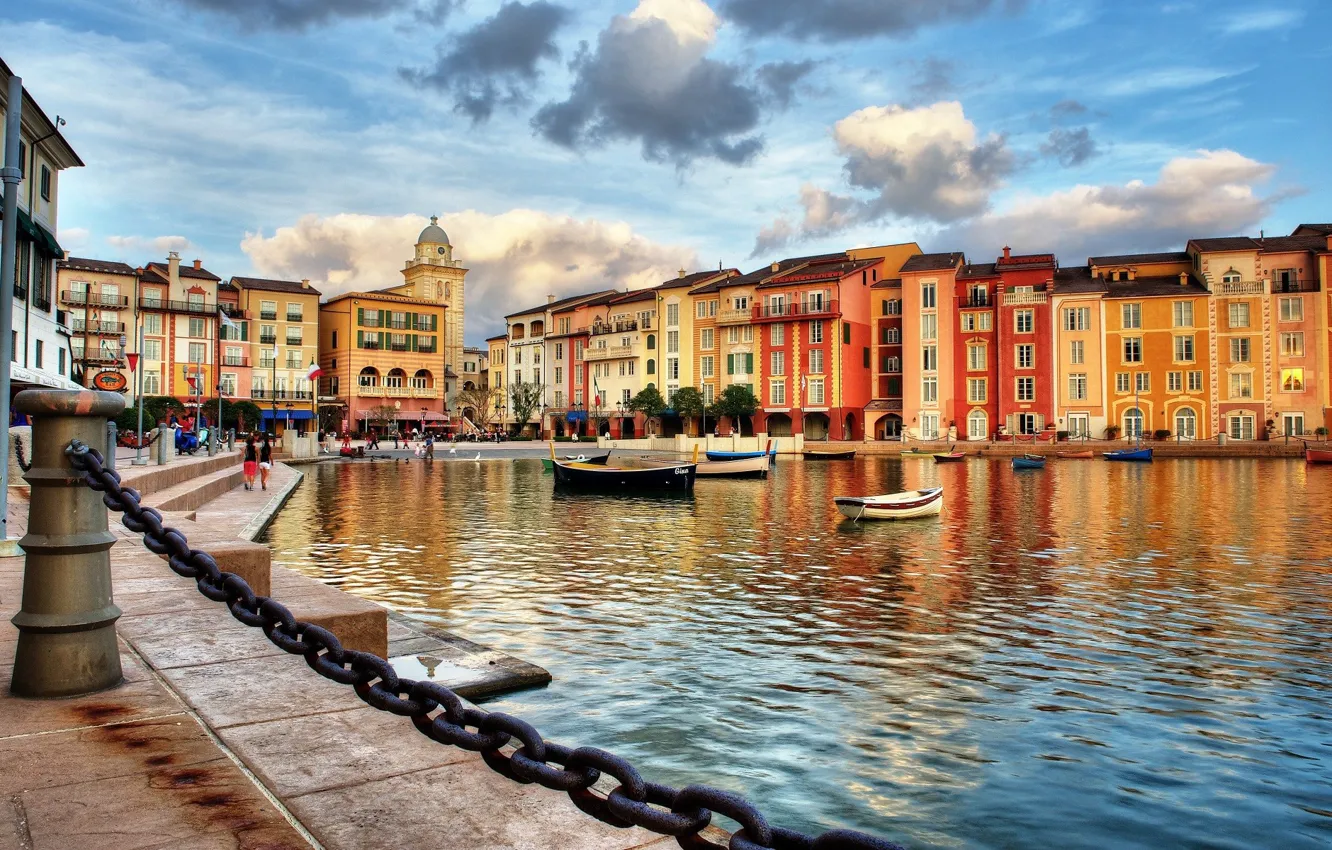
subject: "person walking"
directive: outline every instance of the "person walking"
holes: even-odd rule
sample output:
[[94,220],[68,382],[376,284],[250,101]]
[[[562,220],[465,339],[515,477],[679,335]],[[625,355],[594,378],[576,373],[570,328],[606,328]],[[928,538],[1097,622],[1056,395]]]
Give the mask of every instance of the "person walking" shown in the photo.
[[395,450],[399,449],[400,437],[398,430],[396,428],[392,431],[392,435],[393,445]]
[[378,436],[377,431],[371,430],[368,437],[366,448],[368,450],[378,450],[379,448]]
[[425,459],[432,460],[434,459],[434,439],[432,435],[427,434],[424,438]]
[[246,490],[252,490],[258,470],[258,456],[252,433],[246,439],[243,457],[243,471]]
[[269,435],[265,433],[259,451],[259,465],[261,485],[262,490],[266,490],[272,467],[272,447],[269,439]]

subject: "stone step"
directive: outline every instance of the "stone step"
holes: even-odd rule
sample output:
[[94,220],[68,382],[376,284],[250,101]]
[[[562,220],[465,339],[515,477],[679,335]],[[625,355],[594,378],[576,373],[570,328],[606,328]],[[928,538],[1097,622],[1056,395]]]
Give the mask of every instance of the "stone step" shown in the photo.
[[197,478],[212,475],[222,470],[231,468],[240,469],[240,452],[223,452],[211,458],[204,456],[185,458],[173,458],[172,462],[164,466],[156,466],[151,462],[146,466],[134,466],[122,460],[117,470],[121,475],[124,483],[135,488],[143,496],[161,493]]
[[244,481],[243,470],[233,457],[220,469],[188,479],[173,486],[155,492],[145,498],[146,502],[162,512],[190,512],[242,485]]

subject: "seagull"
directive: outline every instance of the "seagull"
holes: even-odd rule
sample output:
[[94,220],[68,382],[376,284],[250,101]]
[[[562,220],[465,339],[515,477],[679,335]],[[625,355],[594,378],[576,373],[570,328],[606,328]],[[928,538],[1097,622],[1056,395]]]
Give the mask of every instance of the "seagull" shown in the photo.
[[481,457],[481,453],[479,451],[475,456],[474,460],[476,461],[480,461]]
[[450,448],[449,454],[452,455],[457,455],[456,446],[454,446]]

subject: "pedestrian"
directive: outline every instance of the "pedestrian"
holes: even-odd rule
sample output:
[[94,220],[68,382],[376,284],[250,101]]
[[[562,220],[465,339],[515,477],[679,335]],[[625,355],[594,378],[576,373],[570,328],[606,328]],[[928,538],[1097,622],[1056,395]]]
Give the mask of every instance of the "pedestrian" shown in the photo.
[[327,453],[326,438],[326,432],[321,428],[318,432],[318,441],[320,448],[320,453]]
[[246,490],[252,490],[258,470],[258,456],[253,435],[247,435],[243,457],[243,471]]
[[427,434],[424,439],[425,459],[434,460],[434,440],[431,435]]
[[372,430],[369,434],[368,443],[366,447],[367,450],[378,450],[379,446],[377,434],[377,430]]
[[345,456],[350,455],[352,447],[351,431],[344,431],[341,449],[342,449],[341,453]]
[[263,436],[262,443],[259,450],[259,465],[261,485],[262,490],[266,490],[272,467],[272,448],[269,435],[266,431]]
[[392,437],[394,448],[395,450],[399,449],[400,435],[397,429],[395,428],[392,433]]

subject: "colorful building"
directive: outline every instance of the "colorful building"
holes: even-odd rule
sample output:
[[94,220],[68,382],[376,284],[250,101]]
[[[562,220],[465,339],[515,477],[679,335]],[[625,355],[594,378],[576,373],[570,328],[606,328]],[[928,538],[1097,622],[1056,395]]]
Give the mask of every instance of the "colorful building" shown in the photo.
[[248,277],[232,277],[228,284],[219,288],[220,305],[236,327],[223,327],[222,356],[224,393],[239,396],[249,370],[250,397],[264,412],[265,422],[270,429],[284,430],[290,426],[303,434],[317,418],[316,387],[309,378],[310,367],[319,359],[320,292],[307,280],[291,281]]
[[872,399],[865,409],[867,436],[873,434],[875,439],[900,439],[902,431],[902,282],[900,278],[882,278],[871,286],[871,312],[873,316],[874,343],[871,364]]
[[1057,430],[1076,438],[1102,438],[1108,423],[1104,359],[1104,312],[1103,297],[1107,290],[1104,279],[1092,277],[1090,266],[1060,268],[1055,271],[1051,297],[1050,318],[1053,323],[1054,403]]
[[1000,428],[1006,434],[1033,437],[1055,427],[1053,326],[1050,307],[1050,296],[1057,264],[1053,255],[1013,255],[1006,245],[994,266],[1001,279],[997,295],[996,328],[997,332],[998,376],[995,384]]
[[[69,257],[57,262],[57,288],[59,301],[69,318],[67,325],[71,335],[69,357],[62,349],[57,357],[57,371],[65,372],[84,386],[91,387],[94,376],[105,371],[119,372],[124,378],[127,392],[133,393],[136,377],[130,373],[123,352],[138,353],[137,330],[132,299],[137,287],[137,272],[126,263],[74,257]],[[60,361],[72,361],[73,369],[59,369]],[[123,351],[120,341],[122,336],[126,341]]]
[[955,316],[948,318],[955,326],[952,361],[956,364],[953,385],[946,389],[956,401],[956,409],[958,437],[970,440],[992,439],[1002,421],[998,400],[1001,395],[999,381],[1001,353],[996,321],[998,294],[1002,288],[1000,275],[994,263],[967,263],[956,274]]
[[203,267],[199,259],[182,266],[178,253],[169,252],[167,263],[150,262],[140,271],[136,301],[143,340],[142,364],[145,395],[169,395],[186,402],[216,396],[218,372],[217,367],[218,286],[222,279]]
[[960,411],[953,393],[956,383],[954,330],[950,315],[957,295],[957,274],[966,261],[961,252],[916,255],[907,260],[901,268],[903,313],[903,434],[912,439],[933,440],[958,438],[957,417]]

